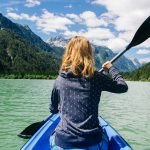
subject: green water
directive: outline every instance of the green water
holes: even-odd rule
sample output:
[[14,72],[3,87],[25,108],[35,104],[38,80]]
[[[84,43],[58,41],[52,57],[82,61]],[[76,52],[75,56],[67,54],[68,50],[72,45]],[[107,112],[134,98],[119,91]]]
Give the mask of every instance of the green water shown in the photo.
[[[22,131],[25,127],[34,122],[40,121],[47,117],[49,114],[48,106],[49,108],[49,98],[52,88],[54,81],[46,80],[0,80],[0,150],[19,150],[21,147],[27,140],[17,137],[17,134]],[[101,102],[99,110],[100,114],[127,140],[135,150],[150,150],[150,83],[146,82],[128,82],[129,88],[128,93],[122,94],[114,94],[106,92],[102,94]]]

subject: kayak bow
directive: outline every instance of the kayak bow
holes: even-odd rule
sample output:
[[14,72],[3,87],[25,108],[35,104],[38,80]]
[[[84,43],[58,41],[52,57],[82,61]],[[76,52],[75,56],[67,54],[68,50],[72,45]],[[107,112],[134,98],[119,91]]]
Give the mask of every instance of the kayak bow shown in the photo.
[[[47,118],[49,118],[45,123],[32,137],[21,149],[22,150],[50,150],[50,146],[49,141],[50,135],[52,135],[54,131],[60,120],[60,118],[59,114],[55,114],[50,117]],[[132,150],[131,146],[123,139],[120,134],[116,132],[114,128],[109,125],[102,117],[99,117],[99,121],[101,126],[103,130],[103,134],[105,135],[106,139],[103,139],[103,146],[102,146],[104,150]]]

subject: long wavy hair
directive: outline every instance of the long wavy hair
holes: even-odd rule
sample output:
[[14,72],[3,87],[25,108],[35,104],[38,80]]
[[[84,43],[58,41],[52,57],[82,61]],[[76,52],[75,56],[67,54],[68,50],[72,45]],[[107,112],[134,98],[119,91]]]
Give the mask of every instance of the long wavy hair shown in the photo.
[[62,62],[61,69],[62,70],[68,72],[66,71],[71,70],[75,76],[81,76],[87,78],[91,78],[94,74],[95,69],[94,62],[93,51],[90,43],[85,37],[81,36],[76,36],[72,38],[71,39],[68,44],[65,51]]

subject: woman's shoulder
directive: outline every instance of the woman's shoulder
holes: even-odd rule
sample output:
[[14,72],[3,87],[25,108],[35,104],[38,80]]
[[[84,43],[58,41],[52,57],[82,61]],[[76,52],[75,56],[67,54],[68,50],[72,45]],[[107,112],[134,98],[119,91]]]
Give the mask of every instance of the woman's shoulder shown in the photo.
[[96,70],[94,73],[94,78],[101,78],[105,75],[104,74]]
[[96,70],[93,77],[94,81],[99,82],[104,81],[106,79],[110,78],[108,74],[100,72]]

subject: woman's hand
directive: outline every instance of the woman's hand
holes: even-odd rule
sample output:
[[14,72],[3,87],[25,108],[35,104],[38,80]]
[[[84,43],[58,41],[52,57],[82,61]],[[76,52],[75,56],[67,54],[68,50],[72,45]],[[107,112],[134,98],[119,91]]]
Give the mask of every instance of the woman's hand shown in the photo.
[[112,63],[110,61],[106,61],[108,62],[105,62],[102,66],[105,71],[107,71],[112,67]]

